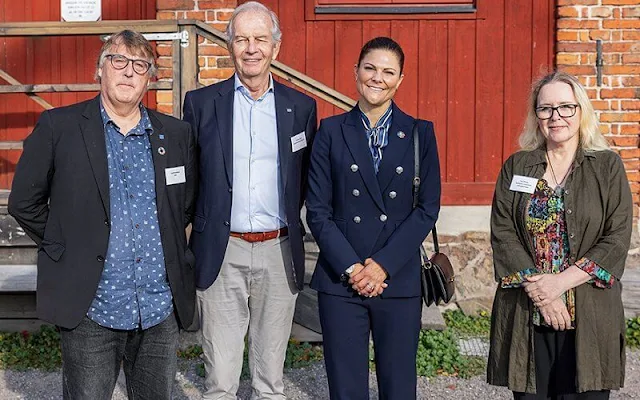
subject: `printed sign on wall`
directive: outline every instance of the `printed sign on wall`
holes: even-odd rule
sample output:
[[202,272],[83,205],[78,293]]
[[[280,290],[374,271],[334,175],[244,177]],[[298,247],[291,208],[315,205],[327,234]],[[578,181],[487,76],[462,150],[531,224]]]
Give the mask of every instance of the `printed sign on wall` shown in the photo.
[[61,15],[62,21],[72,22],[73,21],[97,21],[101,19],[101,0],[61,0]]

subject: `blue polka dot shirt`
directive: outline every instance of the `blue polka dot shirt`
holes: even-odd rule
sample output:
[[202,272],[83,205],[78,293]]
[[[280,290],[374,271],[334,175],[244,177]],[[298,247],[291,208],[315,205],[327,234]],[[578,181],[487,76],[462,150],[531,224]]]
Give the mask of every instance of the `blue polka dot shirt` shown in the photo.
[[119,128],[108,115],[101,103],[101,113],[104,126],[109,177],[110,215],[110,235],[104,268],[95,297],[88,312],[88,317],[102,326],[120,330],[147,329],[165,320],[173,311],[172,296],[167,279],[157,213],[155,185],[155,174],[149,137],[153,131],[146,109],[140,104],[141,118],[137,126],[125,135],[121,134]]

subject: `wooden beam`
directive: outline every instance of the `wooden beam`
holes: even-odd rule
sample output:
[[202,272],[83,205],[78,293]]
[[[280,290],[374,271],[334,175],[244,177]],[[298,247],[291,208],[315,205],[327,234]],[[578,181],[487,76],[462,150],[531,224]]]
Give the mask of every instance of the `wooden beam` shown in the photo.
[[36,265],[0,265],[0,292],[31,292],[36,290],[37,270]]
[[[30,93],[27,93],[27,96],[47,110],[54,108],[54,107],[38,95]],[[9,83],[13,85],[21,85],[21,83],[14,78],[5,71],[0,69],[0,77]]]
[[[100,91],[100,84],[38,84],[26,85],[18,84],[16,85],[0,85],[0,93],[33,93],[66,92],[85,92]],[[172,90],[172,82],[161,82],[152,82],[149,86],[150,90]]]
[[181,46],[179,41],[173,41],[172,46],[172,81],[174,85],[172,93],[172,115],[177,118],[181,118],[182,113],[181,104],[182,95],[181,74],[181,65],[180,48]]
[[19,150],[23,148],[23,142],[21,141],[0,141],[0,150]]
[[[181,65],[180,84],[181,89],[179,105],[181,111],[184,98],[187,92],[197,88],[199,66],[198,59],[198,32],[196,26],[192,25],[187,25],[182,28],[188,33],[188,44],[186,47],[180,46],[180,61]],[[180,112],[179,117],[183,116]]]
[[135,30],[142,33],[165,33],[178,32],[178,23],[174,20],[105,20],[94,22],[13,22],[0,23],[0,36],[8,37],[17,36],[58,36],[81,35],[93,35],[110,34],[125,29]]

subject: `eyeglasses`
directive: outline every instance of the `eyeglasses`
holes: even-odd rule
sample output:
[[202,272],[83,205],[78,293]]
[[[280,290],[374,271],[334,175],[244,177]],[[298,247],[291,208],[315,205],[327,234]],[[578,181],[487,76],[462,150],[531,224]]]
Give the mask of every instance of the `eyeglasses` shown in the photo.
[[577,104],[564,104],[559,106],[553,107],[548,106],[538,107],[535,110],[536,116],[541,120],[546,120],[552,118],[554,111],[557,111],[558,115],[563,118],[566,118],[574,116],[579,105]]
[[133,66],[133,69],[137,74],[142,75],[148,72],[151,66],[150,62],[140,59],[131,59],[125,56],[118,54],[109,54],[104,57],[109,58],[112,66],[117,70],[121,70],[126,68],[129,64],[131,62]]

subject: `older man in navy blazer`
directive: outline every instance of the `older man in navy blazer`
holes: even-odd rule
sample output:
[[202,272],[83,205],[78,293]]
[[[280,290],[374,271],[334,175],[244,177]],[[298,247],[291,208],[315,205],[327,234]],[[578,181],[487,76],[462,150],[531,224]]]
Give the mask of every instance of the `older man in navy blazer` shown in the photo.
[[248,2],[235,9],[227,31],[229,48],[236,70],[234,77],[220,83],[187,93],[184,104],[184,119],[192,125],[198,142],[200,180],[191,243],[196,258],[197,292],[202,326],[206,374],[206,399],[236,399],[243,358],[244,339],[248,329],[249,361],[253,390],[252,399],[285,399],[282,372],[297,294],[303,288],[304,268],[303,226],[300,219],[311,145],[316,129],[316,105],[313,99],[273,80],[268,67],[279,51],[281,36],[276,15],[260,3]]

